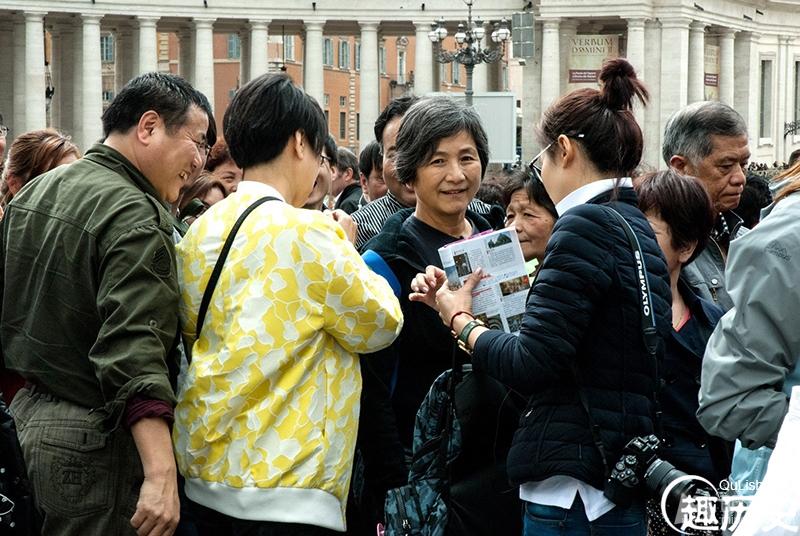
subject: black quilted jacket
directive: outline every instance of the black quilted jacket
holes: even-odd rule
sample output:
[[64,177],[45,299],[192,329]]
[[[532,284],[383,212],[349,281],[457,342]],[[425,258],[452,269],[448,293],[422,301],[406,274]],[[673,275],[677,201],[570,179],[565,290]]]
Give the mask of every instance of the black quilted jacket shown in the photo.
[[[528,297],[524,321],[518,338],[495,330],[479,336],[472,359],[475,366],[532,398],[522,416],[508,460],[508,475],[514,484],[543,480],[554,475],[569,475],[602,490],[605,474],[603,461],[592,437],[589,420],[579,397],[578,383],[582,384],[594,425],[598,426],[609,464],[615,463],[629,439],[654,432],[655,394],[658,384],[657,367],[644,348],[641,326],[640,307],[633,252],[619,221],[598,205],[610,201],[611,191],[566,212],[557,222],[535,282]],[[637,207],[635,191],[620,187],[617,200],[611,204],[632,226],[644,253],[659,336],[659,361],[663,353],[663,343],[671,328],[671,295],[666,265],[650,225]]]

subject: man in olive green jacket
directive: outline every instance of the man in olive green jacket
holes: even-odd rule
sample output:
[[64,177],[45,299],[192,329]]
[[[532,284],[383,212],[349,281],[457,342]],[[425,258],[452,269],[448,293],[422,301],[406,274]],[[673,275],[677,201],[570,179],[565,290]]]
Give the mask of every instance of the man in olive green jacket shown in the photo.
[[178,338],[178,292],[172,236],[173,229],[168,203],[175,201],[182,186],[204,164],[210,142],[216,135],[208,99],[177,76],[149,73],[129,81],[102,116],[105,141],[92,147],[80,161],[56,169],[30,182],[8,206],[2,224],[0,255],[0,337],[3,365],[21,374],[28,382],[11,404],[45,534],[110,534],[169,535],[175,530],[179,516],[176,473],[169,431],[174,403],[175,349]]

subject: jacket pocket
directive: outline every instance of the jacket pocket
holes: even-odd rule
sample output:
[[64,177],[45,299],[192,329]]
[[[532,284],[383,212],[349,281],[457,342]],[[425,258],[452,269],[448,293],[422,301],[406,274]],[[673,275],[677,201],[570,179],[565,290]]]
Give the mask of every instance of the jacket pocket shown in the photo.
[[72,519],[108,509],[112,503],[114,490],[113,481],[113,472],[120,469],[113,466],[113,447],[107,435],[83,423],[76,423],[69,426],[59,426],[49,427],[43,431],[40,447],[34,456],[36,469],[35,474],[36,498],[45,511],[50,511]]

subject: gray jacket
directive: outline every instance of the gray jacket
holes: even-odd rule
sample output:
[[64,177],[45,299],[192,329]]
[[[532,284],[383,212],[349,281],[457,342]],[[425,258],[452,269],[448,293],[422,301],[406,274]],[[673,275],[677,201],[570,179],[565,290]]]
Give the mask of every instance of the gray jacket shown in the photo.
[[734,307],[721,319],[708,342],[703,363],[697,418],[708,432],[728,440],[739,438],[744,447],[754,449],[764,445],[774,447],[779,429],[788,408],[788,391],[798,379],[796,367],[800,350],[800,330],[796,321],[800,316],[800,279],[796,265],[800,257],[800,194],[793,194],[774,206],[767,217],[753,230],[731,243],[727,269],[728,292]]
[[[681,275],[698,296],[711,302],[727,311],[732,307],[733,303],[726,289],[725,280],[725,270],[726,260],[721,247],[714,238],[710,237],[706,248],[697,256],[693,262],[682,269]],[[741,237],[749,231],[742,224],[742,219],[732,212],[728,211],[724,215],[731,229],[731,241]]]

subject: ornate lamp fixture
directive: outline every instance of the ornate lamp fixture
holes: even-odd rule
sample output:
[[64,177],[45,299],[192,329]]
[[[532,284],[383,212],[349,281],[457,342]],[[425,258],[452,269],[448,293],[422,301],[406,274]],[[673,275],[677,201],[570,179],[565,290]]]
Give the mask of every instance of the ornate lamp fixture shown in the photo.
[[474,0],[463,0],[468,8],[468,20],[459,24],[454,37],[459,48],[454,51],[446,51],[441,48],[441,44],[448,34],[443,17],[433,24],[428,36],[434,45],[437,62],[445,64],[454,62],[465,66],[466,70],[467,82],[465,94],[467,104],[471,106],[473,94],[472,83],[474,66],[483,63],[494,63],[503,58],[505,51],[505,45],[511,35],[511,31],[505,18],[498,22],[494,22],[491,37],[496,46],[490,49],[481,47],[485,34],[484,23],[480,18],[473,20],[471,12]]

